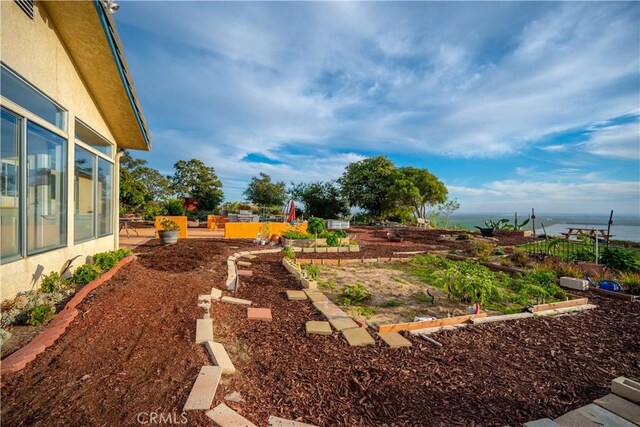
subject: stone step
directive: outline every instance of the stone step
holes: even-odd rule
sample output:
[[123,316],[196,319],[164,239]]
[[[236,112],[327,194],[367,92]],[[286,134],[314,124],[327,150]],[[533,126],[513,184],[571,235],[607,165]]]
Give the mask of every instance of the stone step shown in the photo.
[[232,297],[227,296],[223,296],[221,299],[222,302],[233,304],[250,306],[252,303],[251,301]]
[[206,416],[213,420],[219,427],[256,427],[256,426],[223,403],[206,412]]
[[199,295],[198,299],[199,303],[201,301],[205,302],[210,302],[211,300],[211,294],[202,294],[204,295]]
[[342,333],[345,338],[350,346],[361,346],[374,345],[375,341],[371,335],[363,328],[357,328],[355,329],[351,329],[343,330]]
[[377,334],[380,338],[392,348],[411,347],[411,342],[397,332],[381,332]]
[[317,426],[305,423],[289,420],[273,416],[270,416],[268,420],[269,426],[274,427],[317,427]]
[[589,404],[572,411],[556,419],[555,422],[562,426],[585,426],[583,427],[597,426],[634,427],[634,424],[631,423],[622,418],[595,404]]
[[286,293],[288,299],[294,301],[303,300],[307,300],[307,296],[303,291],[295,290],[287,290]]
[[252,276],[253,274],[251,270],[237,270],[237,275],[240,276],[246,276],[244,277]]
[[556,422],[548,418],[543,418],[537,420],[528,422],[523,425],[526,427],[561,427]]
[[336,305],[332,302],[327,300],[327,301],[318,302],[314,302],[313,306],[324,315],[327,319],[345,317],[351,317],[342,310]]
[[640,406],[629,401],[612,393],[594,401],[595,404],[637,425],[640,425]]
[[328,299],[323,293],[319,292],[320,293],[308,293],[307,295],[310,301],[315,302],[322,302],[329,301]]
[[214,399],[216,390],[221,378],[221,368],[217,366],[203,366],[200,371],[193,386],[183,409],[184,411],[197,410],[206,410],[210,409]]
[[232,374],[236,372],[235,366],[233,364],[229,356],[224,347],[221,343],[210,341],[206,341],[205,346],[213,364],[221,368],[223,374]]
[[237,266],[245,267],[249,267],[251,266],[251,262],[247,261],[238,261],[236,262]]
[[197,319],[196,330],[196,336],[195,340],[196,344],[204,343],[207,341],[213,341],[213,325],[211,319]]
[[332,334],[332,330],[329,322],[319,321],[307,321],[306,324],[306,334],[331,335]]
[[221,290],[216,288],[212,288],[211,291],[211,300],[219,300],[222,296],[222,292]]
[[247,318],[250,320],[254,320],[265,321],[272,322],[272,314],[270,308],[257,308],[247,307]]
[[342,331],[347,329],[358,328],[360,326],[349,317],[332,317],[328,319],[333,328],[338,331]]

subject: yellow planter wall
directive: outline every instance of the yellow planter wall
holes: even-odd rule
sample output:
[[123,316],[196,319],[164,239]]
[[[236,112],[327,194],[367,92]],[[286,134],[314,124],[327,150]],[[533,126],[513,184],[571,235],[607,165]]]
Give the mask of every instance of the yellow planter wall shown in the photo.
[[274,234],[280,236],[281,236],[283,232],[296,229],[306,233],[307,226],[307,222],[296,224],[295,228],[288,223],[255,223],[227,222],[225,225],[225,233],[224,237],[228,239],[238,239],[242,238],[247,239],[255,239],[265,224],[269,224],[269,236]]
[[187,216],[157,216],[155,219],[155,227],[156,231],[163,230],[161,223],[164,218],[174,221],[180,227],[179,234],[179,238],[187,238]]

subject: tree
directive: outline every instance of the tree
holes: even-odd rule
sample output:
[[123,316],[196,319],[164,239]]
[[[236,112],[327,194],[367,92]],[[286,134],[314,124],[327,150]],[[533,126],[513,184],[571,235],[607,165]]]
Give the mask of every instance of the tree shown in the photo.
[[396,170],[395,181],[390,190],[390,197],[402,206],[408,207],[412,208],[417,218],[426,218],[429,208],[438,203],[444,203],[448,192],[444,184],[434,175],[427,170],[413,167],[402,167]]
[[304,205],[307,216],[313,216],[323,218],[336,218],[349,215],[349,210],[347,201],[341,196],[340,191],[333,181],[321,182],[293,184],[289,191],[293,199],[301,201]]
[[445,228],[449,228],[449,219],[452,213],[460,208],[460,203],[455,199],[452,200],[448,198],[445,202],[438,205],[438,211],[444,218],[444,224],[443,224]]
[[341,187],[343,195],[347,198],[350,205],[359,207],[367,211],[368,214],[377,218],[383,218],[387,213],[395,208],[394,200],[389,196],[389,189],[394,185],[394,179],[397,175],[395,166],[389,159],[384,156],[372,157],[347,165],[345,171],[338,181]]
[[209,211],[213,210],[222,202],[224,195],[222,189],[222,183],[218,178],[213,167],[206,166],[200,159],[192,159],[188,161],[182,160],[177,161],[174,165],[175,172],[171,179],[173,189],[176,195],[183,197],[190,197],[197,200],[199,209]]
[[268,207],[275,206],[283,206],[287,199],[287,195],[284,182],[272,182],[271,177],[267,174],[261,172],[258,177],[253,177],[247,188],[243,194],[249,201],[259,206],[264,206]]
[[147,162],[141,159],[134,159],[125,149],[120,158],[120,204],[124,211],[129,212],[140,212],[148,202],[161,199],[160,195],[169,191],[170,184],[169,180],[164,177],[156,170],[146,166]]

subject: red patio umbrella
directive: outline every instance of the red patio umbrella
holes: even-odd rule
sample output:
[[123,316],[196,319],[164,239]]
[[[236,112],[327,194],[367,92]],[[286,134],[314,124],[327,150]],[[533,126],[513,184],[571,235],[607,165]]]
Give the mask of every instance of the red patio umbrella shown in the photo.
[[295,205],[294,201],[292,198],[289,213],[287,218],[287,222],[290,223],[294,221],[295,221],[296,216]]

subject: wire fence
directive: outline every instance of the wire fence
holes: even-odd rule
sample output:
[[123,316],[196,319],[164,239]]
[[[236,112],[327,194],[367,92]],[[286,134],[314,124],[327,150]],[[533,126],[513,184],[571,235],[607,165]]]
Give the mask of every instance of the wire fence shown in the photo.
[[595,241],[586,240],[580,241],[576,241],[553,239],[548,240],[541,240],[524,244],[521,248],[529,254],[538,255],[550,256],[558,258],[565,262],[580,261],[588,261],[593,262],[601,256],[605,245],[603,244],[596,245]]

